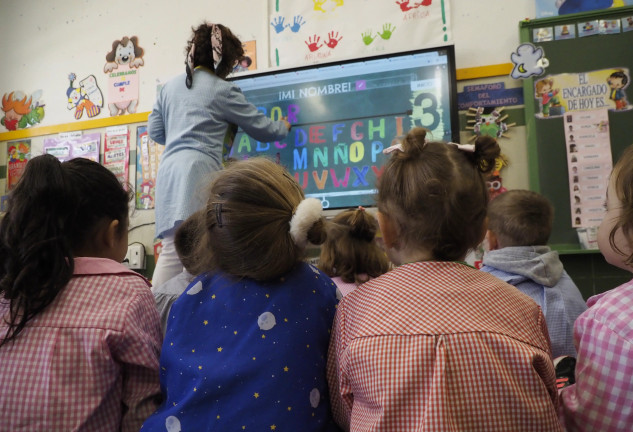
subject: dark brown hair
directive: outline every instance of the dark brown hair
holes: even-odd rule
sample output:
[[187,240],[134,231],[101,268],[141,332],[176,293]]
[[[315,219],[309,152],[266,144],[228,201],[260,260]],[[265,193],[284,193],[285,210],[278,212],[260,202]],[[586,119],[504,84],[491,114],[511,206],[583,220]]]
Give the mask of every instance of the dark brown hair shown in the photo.
[[357,284],[367,281],[359,279],[359,275],[365,274],[369,277],[377,277],[389,270],[389,262],[384,252],[375,241],[375,237],[378,230],[378,224],[374,216],[363,209],[350,209],[341,212],[334,217],[327,227],[327,239],[321,248],[319,263],[319,268],[330,277],[339,276],[344,282]]
[[204,219],[205,212],[203,210],[199,210],[184,221],[176,230],[174,236],[174,246],[182,264],[186,271],[193,274],[191,270],[195,267],[196,255],[196,246],[201,234],[202,226]]
[[187,87],[191,89],[193,72],[190,68],[188,62],[188,55],[191,49],[192,44],[195,43],[195,49],[193,63],[193,67],[202,66],[214,71],[217,76],[223,79],[227,77],[232,71],[235,64],[244,54],[243,46],[240,40],[233,34],[229,28],[221,24],[215,24],[220,28],[222,35],[222,58],[216,69],[214,66],[213,56],[213,52],[211,44],[211,33],[213,24],[205,22],[196,28],[192,28],[192,37],[188,42],[185,51],[186,58],[185,61],[187,77]]
[[624,255],[626,254],[618,248],[615,242],[615,235],[618,229],[621,229],[624,236],[627,241],[631,254],[626,257],[625,264],[629,266],[633,264],[633,168],[633,145],[626,148],[613,169],[612,176],[615,176],[614,182],[615,192],[621,204],[621,213],[619,218],[609,234],[609,242],[614,251]]
[[10,302],[9,330],[6,337],[0,341],[0,346],[16,337],[29,321],[46,308],[69,282],[74,270],[74,253],[88,245],[101,225],[118,219],[122,235],[128,224],[128,202],[130,197],[113,173],[98,163],[87,159],[78,158],[62,163],[50,155],[41,155],[29,161],[19,182],[9,195],[7,212],[0,222],[0,296]]
[[[217,174],[210,186],[209,196],[204,212],[203,235],[197,250],[198,258],[192,270],[196,274],[218,269],[236,277],[246,277],[262,281],[278,278],[292,269],[304,257],[304,249],[297,246],[290,235],[290,222],[296,208],[304,198],[303,190],[291,175],[281,166],[262,156],[233,162]],[[308,240],[314,244],[322,244],[326,236],[324,220],[320,218],[308,231]]]
[[402,140],[403,151],[395,151],[385,165],[384,171],[378,182],[378,193],[377,200],[379,211],[392,218],[398,227],[401,244],[428,249],[437,260],[458,260],[464,258],[468,250],[474,248],[482,238],[489,194],[482,174],[490,172],[494,167],[495,158],[499,156],[500,149],[495,139],[488,136],[481,136],[476,139],[474,152],[461,151],[452,143],[426,142],[427,131],[422,128],[413,128]]
[[490,202],[488,209],[488,228],[497,236],[500,247],[546,245],[551,234],[554,212],[551,202],[545,197],[535,192],[527,190],[510,190],[499,195]]

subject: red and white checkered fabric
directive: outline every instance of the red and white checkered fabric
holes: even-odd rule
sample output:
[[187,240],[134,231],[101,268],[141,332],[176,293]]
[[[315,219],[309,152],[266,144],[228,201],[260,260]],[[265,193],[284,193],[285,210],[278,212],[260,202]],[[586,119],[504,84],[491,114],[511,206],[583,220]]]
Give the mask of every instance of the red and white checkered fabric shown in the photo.
[[421,262],[404,265],[361,286],[344,298],[338,306],[329,354],[328,373],[334,415],[340,425],[352,431],[562,431],[556,415],[557,393],[546,323],[540,308],[527,296],[493,276],[460,263],[448,262]]
[[[75,274],[67,286],[43,312],[31,320],[15,340],[0,347],[0,431],[138,431],[144,421],[156,408],[160,400],[158,361],[162,336],[154,300],[147,282],[144,278],[112,260],[93,258],[76,258],[75,263]],[[0,298],[0,317],[7,317],[8,302]],[[6,335],[7,325],[4,319],[0,322],[0,337]]]

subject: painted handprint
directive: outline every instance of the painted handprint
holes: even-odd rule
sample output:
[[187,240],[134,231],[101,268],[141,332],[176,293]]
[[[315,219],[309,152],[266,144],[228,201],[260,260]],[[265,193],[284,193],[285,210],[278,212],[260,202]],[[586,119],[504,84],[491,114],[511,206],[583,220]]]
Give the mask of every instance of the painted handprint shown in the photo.
[[369,32],[360,34],[365,45],[369,45],[372,43],[376,36],[373,36],[372,38],[372,34],[371,29]]
[[328,33],[328,38],[329,38],[326,44],[329,48],[335,48],[340,40],[343,39],[341,35],[340,38],[338,32],[337,32],[332,31]]
[[432,4],[432,0],[422,0],[421,2],[416,4],[415,6],[416,8],[420,6],[430,6]]
[[402,0],[400,1],[396,0],[396,2],[400,7],[400,9],[404,12],[408,11],[417,7],[418,6],[410,6],[409,3],[410,0]]
[[326,0],[313,0],[314,6],[314,10],[317,11],[325,12],[325,11],[322,7]]
[[281,33],[285,28],[289,26],[290,25],[284,25],[285,18],[280,16],[277,17],[272,20],[271,25],[275,29],[276,33]]
[[344,0],[332,0],[335,4],[334,8],[341,6],[343,6],[344,2]]
[[395,31],[395,25],[392,29],[391,24],[388,23],[383,25],[383,33],[378,32],[378,34],[382,39],[387,40],[392,36],[393,31]]
[[306,44],[311,52],[313,52],[319,49],[322,45],[318,45],[319,41],[320,41],[320,37],[316,35],[313,36],[308,38],[308,41],[305,41]]
[[301,26],[305,24],[305,20],[304,22],[302,16],[298,15],[296,15],[293,20],[293,24],[290,28],[291,31],[296,33],[300,30]]

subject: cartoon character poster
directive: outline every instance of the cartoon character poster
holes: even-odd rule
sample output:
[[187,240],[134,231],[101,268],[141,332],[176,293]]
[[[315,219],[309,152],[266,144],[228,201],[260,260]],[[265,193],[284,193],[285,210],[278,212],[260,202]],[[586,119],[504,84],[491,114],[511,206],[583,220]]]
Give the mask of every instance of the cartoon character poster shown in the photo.
[[301,63],[314,63],[344,58],[353,58],[415,49],[421,46],[443,45],[452,40],[451,30],[449,21],[450,13],[448,0],[394,0],[383,2],[372,2],[370,7],[360,0],[313,0],[300,2],[293,0],[268,0],[270,61],[271,66],[285,66]]
[[9,191],[16,185],[23,173],[27,163],[31,156],[31,144],[30,140],[23,140],[19,141],[9,142],[7,145],[8,152],[7,171],[7,177],[6,190]]
[[70,73],[68,78],[69,80],[69,86],[66,93],[68,99],[67,110],[74,110],[74,118],[77,120],[81,119],[85,111],[88,118],[92,118],[100,114],[103,103],[103,96],[94,75],[90,75],[80,81],[78,85],[74,85],[77,78],[74,73]]
[[136,113],[138,104],[139,86],[139,68],[144,65],[143,55],[145,51],[140,47],[136,36],[128,37],[126,36],[121,39],[113,41],[111,50],[106,56],[106,63],[104,66],[104,71],[108,76],[108,106],[111,116],[123,115],[127,113]]
[[4,113],[3,117],[0,119],[0,123],[9,131],[13,131],[37,124],[41,122],[45,115],[44,104],[40,99],[43,91],[39,90],[32,94],[28,95],[20,91],[16,91],[4,94],[2,98],[2,106],[1,108]]
[[588,72],[551,75],[545,76],[534,81],[535,97],[539,102],[540,109],[536,116],[542,118],[557,117],[570,112],[591,110],[595,109],[628,110],[632,108],[628,101],[627,91],[629,87],[630,73],[627,68],[615,68]]
[[149,138],[146,126],[141,126],[137,128],[136,175],[136,209],[153,209],[155,206],[155,189],[157,173],[160,159],[164,149],[164,145],[159,145]]

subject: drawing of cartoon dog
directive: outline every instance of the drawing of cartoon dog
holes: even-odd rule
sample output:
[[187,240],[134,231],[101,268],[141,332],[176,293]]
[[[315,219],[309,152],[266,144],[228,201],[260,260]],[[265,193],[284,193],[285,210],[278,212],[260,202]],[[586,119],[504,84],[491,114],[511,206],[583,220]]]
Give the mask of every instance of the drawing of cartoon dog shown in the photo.
[[[104,72],[109,73],[121,66],[125,66],[131,68],[138,68],[144,65],[143,55],[144,51],[138,44],[138,39],[136,36],[128,37],[126,36],[121,39],[113,41],[111,50],[106,56],[106,62],[104,66]],[[127,113],[135,113],[138,105],[138,99],[135,99],[109,103],[108,106],[111,116],[120,115]]]

